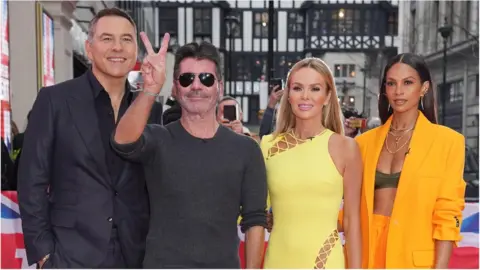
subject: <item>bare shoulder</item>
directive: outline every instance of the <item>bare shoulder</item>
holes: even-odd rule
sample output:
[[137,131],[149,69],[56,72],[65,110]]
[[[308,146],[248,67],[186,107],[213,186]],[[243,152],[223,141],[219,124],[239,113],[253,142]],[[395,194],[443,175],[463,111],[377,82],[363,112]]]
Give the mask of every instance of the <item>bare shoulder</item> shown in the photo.
[[330,137],[328,146],[330,155],[338,171],[342,175],[348,163],[356,161],[360,159],[360,152],[359,147],[355,139],[342,135],[335,133]]
[[346,158],[352,155],[354,156],[359,153],[359,148],[358,144],[355,139],[342,135],[335,133],[331,136],[329,143],[330,149],[335,150],[340,152],[344,158]]

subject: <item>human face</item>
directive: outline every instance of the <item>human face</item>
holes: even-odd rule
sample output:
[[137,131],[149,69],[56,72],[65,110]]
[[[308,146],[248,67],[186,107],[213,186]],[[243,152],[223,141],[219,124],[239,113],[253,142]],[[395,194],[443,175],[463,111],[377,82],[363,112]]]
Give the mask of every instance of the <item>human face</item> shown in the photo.
[[[183,109],[192,114],[204,114],[207,112],[215,112],[216,104],[221,93],[221,85],[216,78],[216,66],[214,62],[206,59],[185,58],[180,62],[178,74],[176,74],[175,82],[174,86],[175,96]],[[202,84],[198,76],[201,73],[209,73],[215,75],[215,83],[209,87]],[[195,74],[195,78],[191,84],[185,87],[178,82],[178,77],[185,73],[191,73]]]
[[[222,122],[223,118],[224,120],[223,114],[224,116],[224,108],[226,105],[229,106],[238,106],[237,102],[233,100],[225,100],[218,105],[217,117],[217,121]],[[238,107],[239,114],[239,118],[242,119],[243,119],[243,115],[242,110]]]
[[327,83],[324,76],[322,74],[311,68],[305,67],[296,71],[291,75],[288,94],[288,99],[292,109],[292,111],[296,118],[302,120],[319,119],[320,122],[322,118],[322,110],[324,106],[328,104],[330,97],[330,91],[328,91]]
[[422,83],[417,71],[408,65],[403,63],[395,63],[388,71],[386,76],[385,93],[390,105],[394,112],[401,113],[413,110],[417,110],[420,98],[426,93],[429,87],[429,82]]
[[94,28],[94,35],[92,40],[87,40],[85,44],[87,55],[92,64],[92,68],[95,72],[99,72],[109,77],[118,78],[125,78],[135,65],[137,57],[137,45],[135,28],[127,19],[117,16],[107,16],[99,19]]

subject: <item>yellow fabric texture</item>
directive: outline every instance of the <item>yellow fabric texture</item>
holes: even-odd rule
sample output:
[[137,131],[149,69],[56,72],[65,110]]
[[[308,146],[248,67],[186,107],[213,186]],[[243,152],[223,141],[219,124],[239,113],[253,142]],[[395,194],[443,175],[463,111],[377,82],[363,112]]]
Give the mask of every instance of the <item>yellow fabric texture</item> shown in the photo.
[[343,179],[332,160],[328,150],[328,141],[333,132],[327,129],[326,132],[311,139],[300,141],[289,133],[281,135],[274,139],[271,134],[262,138],[261,146],[265,159],[269,192],[274,219],[274,223],[270,238],[265,260],[264,268],[312,268],[316,269],[331,268],[344,268],[345,261],[342,245],[337,228],[337,221],[343,194]]

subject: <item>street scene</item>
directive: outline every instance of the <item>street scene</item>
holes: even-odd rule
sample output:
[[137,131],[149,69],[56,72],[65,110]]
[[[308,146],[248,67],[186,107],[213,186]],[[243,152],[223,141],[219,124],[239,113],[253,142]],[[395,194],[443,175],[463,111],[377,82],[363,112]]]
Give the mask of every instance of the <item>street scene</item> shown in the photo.
[[[478,268],[479,130],[479,1],[265,0],[56,1],[20,1],[0,0],[0,29],[2,172],[1,268],[302,268],[306,267],[323,268]],[[226,236],[229,222],[218,217],[237,219],[237,241],[233,260],[228,248],[211,245],[224,253],[213,260],[200,246],[206,243],[187,222],[196,222],[214,237]],[[320,236],[307,229],[318,226],[310,216],[321,212],[331,216],[334,224],[339,223]],[[361,207],[362,239],[349,236],[351,232],[350,203]],[[284,184],[291,178],[313,179],[338,176],[343,185],[311,181]],[[315,252],[297,245],[281,248],[278,244],[301,238],[301,243],[316,240]],[[165,254],[154,254],[149,251],[162,236],[180,245],[157,244]],[[433,257],[440,243],[451,246],[444,262]],[[379,216],[386,221],[381,232],[364,233],[364,226],[380,226]],[[229,132],[254,139],[227,144]],[[261,250],[249,247],[247,239],[263,238]],[[129,247],[124,241],[124,231],[134,231]],[[263,198],[254,196],[265,196],[266,213],[256,211]],[[191,261],[175,260],[184,252],[192,255]],[[355,197],[354,180],[359,180],[360,198]],[[351,257],[354,244],[365,254]],[[312,127],[315,112],[319,114],[317,130]],[[218,179],[228,172],[229,186]],[[298,234],[287,237],[287,228],[295,228]],[[108,90],[120,84],[117,96]],[[344,244],[328,246],[329,238]],[[206,127],[219,126],[210,136]],[[302,260],[306,254],[313,256],[311,263]],[[336,134],[341,136],[336,147],[332,145]],[[317,166],[321,172],[305,175]],[[254,179],[266,184],[249,185]],[[172,176],[177,186],[167,183]],[[231,212],[230,204],[241,207]],[[389,252],[399,249],[397,258]],[[212,114],[205,118],[201,110]],[[333,210],[321,205],[335,205]]]

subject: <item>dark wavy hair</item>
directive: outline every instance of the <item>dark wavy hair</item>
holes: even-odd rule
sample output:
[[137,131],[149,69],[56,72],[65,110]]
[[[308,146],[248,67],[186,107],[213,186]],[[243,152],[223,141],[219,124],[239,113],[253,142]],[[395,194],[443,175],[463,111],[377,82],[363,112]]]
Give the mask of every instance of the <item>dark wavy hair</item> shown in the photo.
[[420,78],[422,84],[427,81],[429,82],[429,88],[423,99],[423,109],[419,101],[418,108],[430,122],[436,124],[437,120],[436,95],[429,68],[422,57],[411,53],[404,53],[395,56],[389,60],[383,71],[380,87],[380,91],[378,107],[380,119],[383,125],[394,111],[389,110],[389,102],[386,93],[386,83],[387,73],[394,64],[399,63],[403,63],[411,67],[416,70]]

